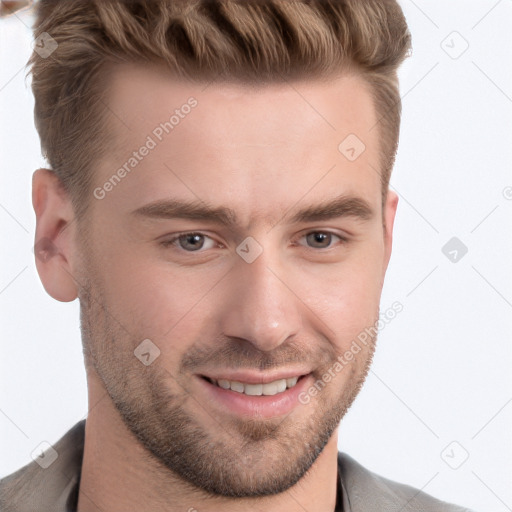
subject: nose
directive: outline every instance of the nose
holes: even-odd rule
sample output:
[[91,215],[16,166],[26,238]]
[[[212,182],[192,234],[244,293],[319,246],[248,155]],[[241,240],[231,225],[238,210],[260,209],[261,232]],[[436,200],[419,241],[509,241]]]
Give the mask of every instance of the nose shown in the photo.
[[254,262],[248,263],[241,259],[236,263],[228,280],[229,284],[225,292],[228,296],[221,322],[222,331],[225,335],[245,339],[261,351],[271,351],[299,332],[302,326],[301,301],[294,292],[295,285],[282,267],[268,260],[265,250]]

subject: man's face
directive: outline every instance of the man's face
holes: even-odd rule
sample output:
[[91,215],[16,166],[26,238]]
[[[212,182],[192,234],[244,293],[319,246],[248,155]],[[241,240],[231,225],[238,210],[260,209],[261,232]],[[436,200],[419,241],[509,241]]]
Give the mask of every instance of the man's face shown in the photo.
[[[396,198],[390,195],[382,209],[378,145],[377,119],[368,91],[360,77],[345,77],[335,81],[270,85],[251,90],[235,84],[194,84],[175,81],[163,72],[127,66],[116,71],[107,100],[116,146],[95,170],[95,197],[91,197],[90,238],[81,245],[80,289],[83,339],[93,367],[129,429],[162,464],[205,491],[227,496],[261,496],[285,491],[306,473],[329,440],[366,377],[375,339],[361,347],[361,351],[315,395],[303,400],[309,388],[331,369],[360,333],[377,321],[380,295],[389,255]],[[301,378],[293,388],[273,396],[251,396],[219,387],[203,378],[233,376],[236,371],[265,379],[289,370]],[[227,215],[201,217],[190,207],[177,211],[177,203],[226,210]],[[173,202],[173,208],[142,208],[157,202]],[[339,144],[354,133],[366,146],[354,146],[353,134],[339,151]],[[337,199],[338,204],[320,213],[316,210]]]

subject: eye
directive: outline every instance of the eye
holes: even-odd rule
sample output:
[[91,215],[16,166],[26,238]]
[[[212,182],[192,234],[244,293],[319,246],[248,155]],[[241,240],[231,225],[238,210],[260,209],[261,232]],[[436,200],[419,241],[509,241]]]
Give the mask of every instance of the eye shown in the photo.
[[309,247],[317,249],[327,249],[331,247],[331,243],[334,241],[333,238],[337,239],[342,242],[346,242],[346,239],[340,236],[330,232],[324,231],[315,231],[309,233],[305,235],[306,242]]
[[[204,252],[202,249],[206,250],[214,248],[217,244],[212,238],[202,233],[196,232],[191,232],[178,235],[168,240],[161,242],[164,247],[174,246],[186,252]],[[301,246],[302,244],[314,249],[330,249],[338,239],[341,243],[348,241],[343,237],[327,231],[313,231],[300,238],[306,240],[306,244],[299,242]]]
[[202,252],[201,249],[211,249],[216,245],[215,241],[206,235],[199,233],[191,232],[193,233],[185,233],[177,236],[169,240],[162,242],[163,247],[167,247],[172,245],[177,246],[187,252]]

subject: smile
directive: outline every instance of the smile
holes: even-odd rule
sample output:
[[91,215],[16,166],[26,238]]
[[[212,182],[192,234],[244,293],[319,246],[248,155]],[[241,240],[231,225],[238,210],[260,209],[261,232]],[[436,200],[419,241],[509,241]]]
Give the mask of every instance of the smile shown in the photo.
[[227,390],[229,389],[236,392],[251,396],[259,396],[263,395],[268,396],[272,396],[283,392],[295,386],[301,377],[297,377],[285,378],[262,384],[252,384],[222,379],[218,379],[218,380],[205,377],[210,383]]

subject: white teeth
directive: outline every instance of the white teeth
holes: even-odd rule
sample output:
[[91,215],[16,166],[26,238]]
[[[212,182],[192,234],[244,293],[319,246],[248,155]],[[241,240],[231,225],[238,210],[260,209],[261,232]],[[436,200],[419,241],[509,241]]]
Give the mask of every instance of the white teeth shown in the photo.
[[293,378],[288,378],[286,379],[286,383],[287,387],[292,387],[297,383],[298,377],[291,377]]
[[230,389],[230,385],[229,381],[221,379],[222,380],[218,380],[217,383],[221,388],[226,389]]
[[263,385],[261,384],[244,384],[244,393],[251,396],[258,396],[263,394]]
[[242,383],[233,381],[233,382],[230,383],[230,386],[232,390],[243,393],[244,389],[244,385]]
[[268,396],[272,396],[285,391],[288,388],[295,386],[298,380],[298,377],[291,377],[293,378],[281,379],[269,383],[261,384],[246,384],[236,381],[231,381],[223,379],[219,379],[218,381],[213,380],[213,382],[223,389],[230,389],[237,392],[243,393],[250,396],[259,396],[263,395]]

